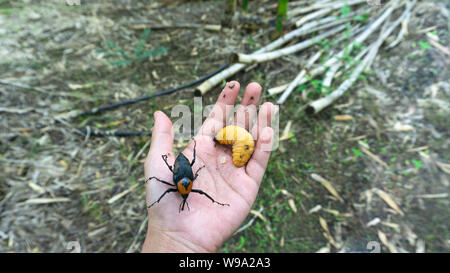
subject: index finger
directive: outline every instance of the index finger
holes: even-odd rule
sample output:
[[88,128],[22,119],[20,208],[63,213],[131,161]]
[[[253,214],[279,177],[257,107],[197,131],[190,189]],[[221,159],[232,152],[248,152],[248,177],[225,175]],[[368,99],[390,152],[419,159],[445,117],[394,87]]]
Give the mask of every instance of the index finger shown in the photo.
[[217,131],[224,127],[229,117],[233,114],[234,110],[234,105],[240,89],[240,84],[236,81],[228,82],[220,94],[216,103],[213,108],[211,112],[203,124],[200,129],[199,134],[209,136],[214,136]]

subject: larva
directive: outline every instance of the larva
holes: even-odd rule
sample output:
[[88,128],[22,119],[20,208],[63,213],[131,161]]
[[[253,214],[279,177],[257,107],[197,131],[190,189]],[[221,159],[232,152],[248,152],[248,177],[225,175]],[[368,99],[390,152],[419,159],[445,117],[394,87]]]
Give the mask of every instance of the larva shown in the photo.
[[254,141],[252,135],[248,131],[243,128],[239,127],[235,125],[231,125],[223,128],[217,133],[215,139],[221,144],[232,145],[232,152],[233,162],[236,167],[241,167],[245,165],[248,161],[252,155],[254,150]]

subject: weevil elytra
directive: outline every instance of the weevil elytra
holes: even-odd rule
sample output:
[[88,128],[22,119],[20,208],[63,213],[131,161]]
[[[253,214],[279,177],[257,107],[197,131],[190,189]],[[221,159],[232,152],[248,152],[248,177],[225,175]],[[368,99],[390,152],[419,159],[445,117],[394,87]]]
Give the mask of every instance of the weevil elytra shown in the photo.
[[206,166],[199,167],[194,176],[192,169],[196,159],[196,142],[194,138],[194,142],[193,159],[191,163],[182,152],[176,158],[173,168],[167,161],[168,155],[162,155],[163,160],[169,169],[173,174],[173,183],[168,182],[160,179],[156,177],[151,177],[146,180],[146,182],[152,180],[150,179],[155,179],[160,182],[175,188],[170,188],[165,191],[157,200],[147,207],[151,208],[154,204],[159,203],[162,198],[168,193],[172,192],[176,192],[180,193],[183,199],[180,204],[179,211],[180,213],[184,208],[185,203],[190,211],[189,204],[187,203],[187,199],[190,193],[196,193],[204,195],[208,198],[214,203],[224,206],[230,204],[226,204],[215,201],[212,197],[205,192],[199,189],[192,189],[193,183],[198,176],[199,171]]

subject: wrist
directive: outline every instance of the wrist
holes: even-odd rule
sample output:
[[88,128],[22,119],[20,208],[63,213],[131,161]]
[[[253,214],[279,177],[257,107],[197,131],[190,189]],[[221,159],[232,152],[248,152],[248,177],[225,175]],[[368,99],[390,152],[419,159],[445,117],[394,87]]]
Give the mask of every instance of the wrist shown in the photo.
[[159,229],[159,227],[152,224],[149,220],[146,238],[142,247],[141,252],[146,253],[146,252],[151,253],[196,253],[215,252],[218,250],[212,250],[206,249],[186,239],[187,234],[181,232],[164,230]]

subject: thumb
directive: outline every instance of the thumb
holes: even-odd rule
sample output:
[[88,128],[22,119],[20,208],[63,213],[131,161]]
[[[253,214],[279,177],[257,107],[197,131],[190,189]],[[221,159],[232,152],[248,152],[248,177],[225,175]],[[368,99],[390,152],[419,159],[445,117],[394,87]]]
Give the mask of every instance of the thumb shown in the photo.
[[164,113],[160,111],[156,111],[154,114],[155,123],[152,132],[151,146],[147,157],[153,157],[157,156],[159,157],[164,154],[168,154],[172,152],[173,139],[174,139],[172,123],[168,117]]

